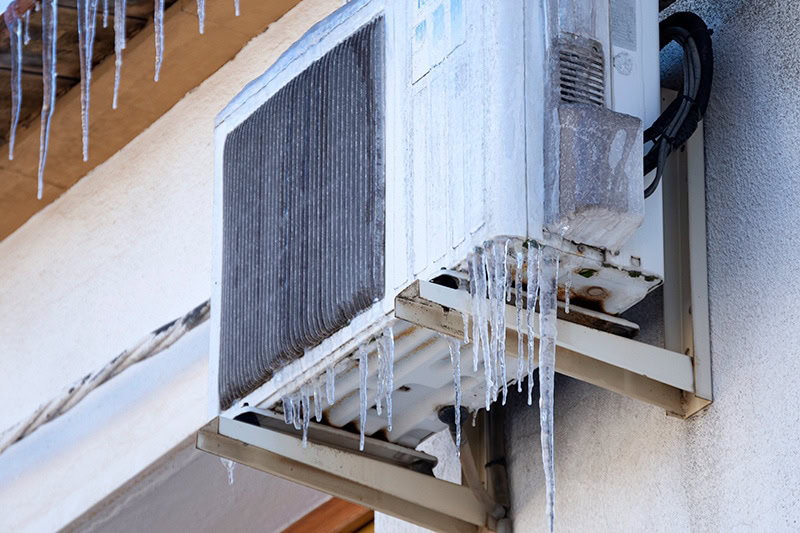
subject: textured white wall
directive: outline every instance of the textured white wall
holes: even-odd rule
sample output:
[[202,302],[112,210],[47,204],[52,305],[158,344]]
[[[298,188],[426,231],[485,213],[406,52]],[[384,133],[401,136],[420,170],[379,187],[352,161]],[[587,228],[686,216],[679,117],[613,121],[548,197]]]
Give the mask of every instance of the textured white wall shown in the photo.
[[[716,67],[712,100],[705,123],[709,285],[715,402],[708,411],[686,422],[666,417],[657,409],[569,379],[556,381],[556,528],[561,531],[798,531],[800,524],[800,327],[796,323],[800,290],[796,267],[800,258],[800,151],[800,121],[800,55],[797,50],[800,4],[790,0],[678,1],[672,10],[692,10],[703,16],[713,29]],[[509,463],[516,531],[544,531],[544,507],[537,411],[515,398],[508,412]]]
[[[461,483],[461,472],[460,461],[456,454],[456,448],[448,429],[432,436],[418,447],[419,450],[436,457],[440,460],[434,470],[434,474],[437,478],[456,483]],[[382,513],[375,513],[375,533],[426,533],[430,530]]]
[[[0,244],[0,401],[0,431],[10,426],[75,381],[98,368],[150,331],[190,310],[210,296],[211,216],[213,173],[213,127],[215,115],[248,82],[259,75],[312,25],[341,5],[341,0],[306,0],[250,43],[235,58],[177,104],[158,121]],[[0,457],[0,531],[44,531],[58,529],[104,497],[201,426],[206,419],[208,327],[169,352],[130,371],[95,393],[61,420],[50,424]],[[102,139],[103,131],[91,131],[93,139]]]

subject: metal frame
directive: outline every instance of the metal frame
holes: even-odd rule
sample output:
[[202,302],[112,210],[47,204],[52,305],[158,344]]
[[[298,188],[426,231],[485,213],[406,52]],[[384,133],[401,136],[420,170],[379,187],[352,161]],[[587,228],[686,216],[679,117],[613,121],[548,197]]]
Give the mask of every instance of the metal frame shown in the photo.
[[[256,425],[223,417],[216,417],[197,433],[197,448],[204,451],[370,508],[437,531],[474,533],[494,531],[496,524],[484,502],[479,501],[469,487],[448,482],[360,453],[309,440],[305,449],[301,446],[299,437]],[[370,438],[374,447],[387,443]]]
[[[664,197],[664,246],[670,253],[665,255],[664,309],[665,345],[667,349],[684,354],[692,359],[695,390],[693,394],[684,394],[685,409],[691,414],[709,405],[713,399],[712,384],[707,265],[706,205],[704,147],[704,131],[702,121],[693,135],[681,150],[670,158],[663,181]],[[675,92],[665,90],[661,92],[669,102],[674,98]]]
[[[664,301],[666,349],[558,319],[556,372],[662,407],[671,415],[688,418],[709,405],[712,400],[710,341],[708,313],[703,142],[702,123],[684,149],[673,158],[665,178],[665,246],[670,252],[665,272]],[[459,339],[464,338],[462,313],[472,316],[471,297],[467,292],[424,281],[416,281],[396,297],[395,306],[396,317]],[[506,356],[516,357],[517,335],[526,333],[516,331],[516,307],[505,305],[508,342]],[[538,341],[538,320],[534,318],[535,332]]]

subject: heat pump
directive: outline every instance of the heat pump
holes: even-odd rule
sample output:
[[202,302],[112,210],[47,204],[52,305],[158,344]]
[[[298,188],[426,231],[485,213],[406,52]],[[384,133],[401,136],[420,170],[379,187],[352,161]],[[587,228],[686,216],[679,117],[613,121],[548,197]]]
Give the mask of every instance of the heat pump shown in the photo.
[[[391,327],[394,356],[394,428],[374,412],[377,362],[370,372],[371,407],[365,431],[411,447],[444,426],[436,417],[436,407],[453,401],[447,341],[394,317],[395,297],[416,280],[446,279],[465,284],[470,253],[493,243],[550,243],[560,251],[559,299],[572,299],[571,317],[620,315],[663,282],[661,193],[643,199],[642,131],[660,114],[657,0],[468,1],[464,0],[353,0],[313,27],[264,74],[249,84],[218,116],[215,128],[215,194],[210,413],[233,413],[245,405],[281,409],[281,401],[305,386],[316,393],[326,376],[336,380],[336,402],[320,415],[330,425],[347,428],[359,425],[358,347],[374,358],[377,348],[389,350],[384,331]],[[482,380],[465,364],[463,405],[472,410],[483,406]]]

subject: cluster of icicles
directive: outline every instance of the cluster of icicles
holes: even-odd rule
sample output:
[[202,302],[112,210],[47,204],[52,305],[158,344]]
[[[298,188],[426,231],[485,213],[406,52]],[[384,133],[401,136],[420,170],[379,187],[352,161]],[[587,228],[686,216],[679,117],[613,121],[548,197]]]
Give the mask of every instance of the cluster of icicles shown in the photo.
[[[285,422],[303,431],[302,442],[303,447],[307,447],[307,432],[311,416],[312,402],[316,421],[322,422],[322,400],[321,387],[325,381],[326,399],[329,406],[333,406],[335,399],[335,371],[332,363],[327,368],[324,374],[302,385],[297,393],[282,398]],[[392,397],[394,374],[394,336],[392,327],[387,327],[374,341],[377,353],[377,394],[375,400],[377,413],[380,417],[385,406],[389,432],[392,430]],[[369,353],[366,345],[360,345],[355,352],[359,366],[360,434],[360,451],[364,449],[368,402],[367,380],[369,375]]]
[[[527,404],[532,405],[533,375],[536,364],[534,350],[536,306],[539,305],[539,334],[540,338],[538,358],[540,393],[539,402],[542,452],[546,491],[546,515],[550,532],[554,529],[555,478],[554,473],[553,404],[557,327],[559,261],[560,253],[556,247],[538,245],[535,241],[523,241],[516,239],[503,239],[485,243],[483,248],[476,248],[467,261],[472,312],[472,355],[473,371],[477,373],[481,359],[484,367],[485,407],[489,411],[492,403],[500,400],[504,406],[507,400],[509,379],[506,364],[506,303],[514,302],[517,336],[517,360],[515,375],[518,392],[522,392],[522,383],[527,373]],[[449,339],[450,354],[454,375],[456,444],[460,449],[461,383],[460,352],[462,344],[459,340]],[[469,344],[469,316],[463,313],[464,335],[463,344]],[[568,274],[565,293],[565,312],[569,313],[569,300],[571,278]],[[527,360],[525,346],[524,337],[527,337]],[[523,288],[523,280],[527,280],[527,286]]]
[[[467,266],[472,307],[472,355],[473,371],[477,372],[481,362],[484,369],[485,407],[488,411],[498,399],[505,405],[508,394],[508,381],[506,362],[506,303],[514,302],[518,335],[515,377],[518,392],[523,392],[522,383],[527,375],[527,404],[532,405],[533,374],[537,364],[534,353],[536,305],[539,306],[539,345],[538,360],[540,391],[539,405],[540,409],[541,441],[546,490],[546,514],[550,532],[554,527],[554,501],[555,493],[553,425],[553,402],[557,325],[559,251],[553,247],[540,245],[532,241],[505,239],[485,243],[484,248],[476,248],[468,259]],[[302,385],[297,392],[283,398],[284,421],[303,431],[302,444],[306,448],[312,405],[317,423],[322,420],[322,389],[324,381],[327,405],[331,406],[335,403],[334,369],[331,364],[324,374]],[[394,353],[393,329],[388,328],[376,339],[378,372],[377,381],[376,411],[380,417],[384,404],[391,432]],[[470,316],[463,314],[464,340],[447,337],[453,374],[455,401],[456,448],[460,451],[461,431],[461,348],[470,342]],[[363,344],[355,352],[359,368],[360,428],[360,449],[363,450],[368,406],[368,349]],[[233,464],[223,459],[229,476],[229,483],[233,482]],[[569,277],[566,290],[565,312],[569,312]]]
[[[47,157],[51,119],[56,99],[58,15],[57,0],[43,0],[34,2],[33,10],[42,12],[42,51],[43,97],[41,120],[37,198],[41,200],[43,191],[43,178]],[[77,0],[80,68],[81,74],[81,117],[83,160],[88,161],[90,89],[93,53],[99,0]],[[23,17],[17,16],[16,0],[6,9],[4,18],[10,34],[12,64],[11,73],[12,108],[9,141],[9,160],[13,160],[16,132],[20,117],[22,98],[21,78],[22,72],[22,48],[30,42],[29,27],[31,10],[26,11]],[[108,24],[110,1],[114,1],[115,63],[115,76],[112,108],[117,108],[122,60],[122,53],[126,46],[126,0],[106,0],[102,0],[102,21],[104,29]],[[164,53],[164,0],[155,0],[154,20],[156,57],[154,80],[158,81]],[[205,0],[197,0],[199,32],[203,34],[205,18]],[[234,0],[235,15],[240,16],[239,0]]]

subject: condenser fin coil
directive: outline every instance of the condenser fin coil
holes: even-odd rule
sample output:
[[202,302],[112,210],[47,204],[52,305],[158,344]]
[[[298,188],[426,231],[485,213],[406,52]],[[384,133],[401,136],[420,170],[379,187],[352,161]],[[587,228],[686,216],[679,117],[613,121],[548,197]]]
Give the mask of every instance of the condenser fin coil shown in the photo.
[[219,374],[220,407],[225,409],[266,381],[278,369],[299,357],[343,326],[384,295],[385,186],[383,129],[384,27],[382,16],[365,25],[291,80],[229,134],[224,145],[222,311]]

